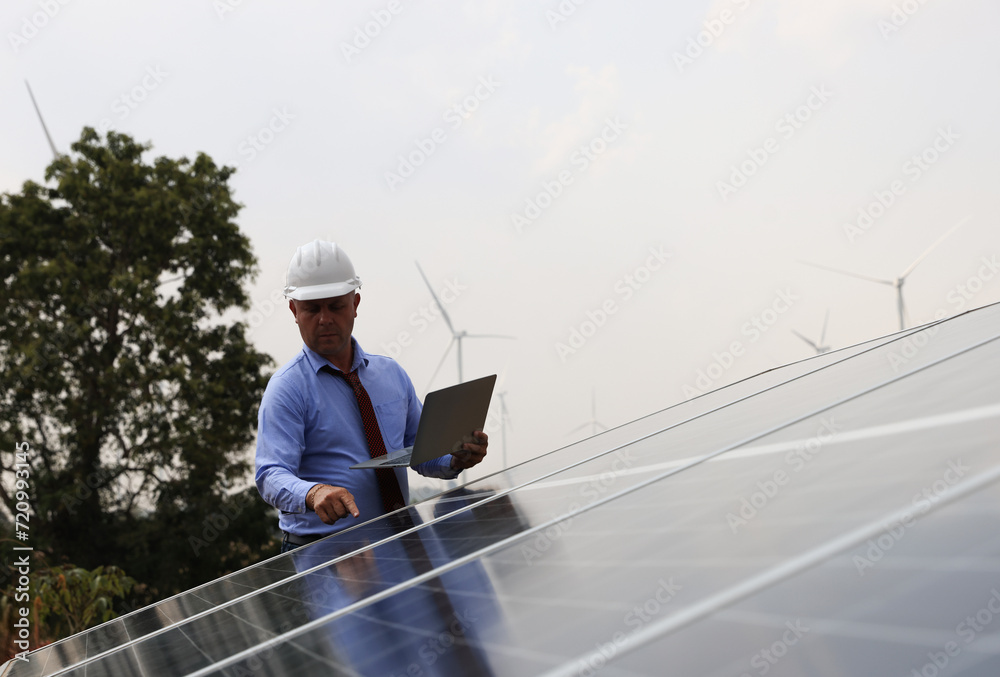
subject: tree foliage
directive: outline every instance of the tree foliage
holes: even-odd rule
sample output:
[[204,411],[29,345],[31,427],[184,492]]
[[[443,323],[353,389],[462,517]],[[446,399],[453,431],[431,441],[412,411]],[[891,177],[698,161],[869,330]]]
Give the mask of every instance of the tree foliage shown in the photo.
[[[50,567],[43,552],[33,550],[30,555],[19,558],[19,569],[30,572],[23,578],[19,575],[12,576],[0,593],[0,661],[6,661],[23,651],[17,640],[27,641],[29,647],[37,648],[73,634],[105,623],[118,615],[115,607],[131,610],[126,600],[137,584],[119,568],[114,566],[101,566],[89,571],[71,564]],[[15,541],[5,545],[16,546],[19,542]],[[22,585],[22,580],[28,580],[27,585]],[[26,558],[30,563],[24,567]]]
[[125,598],[136,583],[116,566],[99,566],[91,571],[68,564],[53,568],[41,570],[34,581],[35,587],[34,593],[37,603],[39,624],[53,637],[64,637],[101,624],[116,617],[113,607],[114,598]]
[[[89,570],[104,564],[118,564],[160,597],[188,588],[270,554],[272,522],[252,486],[240,495],[229,495],[228,488],[247,479],[257,408],[271,360],[248,343],[243,322],[223,320],[222,313],[249,308],[245,286],[256,272],[256,260],[234,220],[241,206],[233,200],[227,183],[233,169],[216,166],[210,157],[143,160],[150,147],[111,131],[103,141],[93,129],[85,128],[71,155],[58,157],[47,169],[45,186],[28,180],[20,193],[0,195],[0,373],[0,445],[5,471],[0,493],[10,507],[14,445],[29,443],[32,544]],[[223,514],[227,527],[201,548],[190,546],[189,537],[203,538],[207,521]]]

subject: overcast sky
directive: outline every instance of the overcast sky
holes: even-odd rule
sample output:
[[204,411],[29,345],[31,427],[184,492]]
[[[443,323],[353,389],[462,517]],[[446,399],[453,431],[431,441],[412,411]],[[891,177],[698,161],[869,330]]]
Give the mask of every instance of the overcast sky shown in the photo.
[[[963,224],[911,273],[904,287],[911,325],[999,300],[1000,102],[998,94],[1000,7],[994,0],[914,0],[609,2],[600,0],[445,2],[349,2],[5,0],[0,11],[4,43],[0,51],[0,191],[17,191],[26,179],[40,181],[51,154],[23,84],[29,79],[57,147],[66,152],[84,125],[116,129],[154,145],[153,155],[193,157],[199,150],[239,169],[231,183],[243,208],[238,219],[259,260],[251,336],[280,365],[302,347],[292,317],[280,300],[286,266],[296,246],[316,238],[335,240],[349,253],[364,283],[355,334],[367,350],[397,356],[422,396],[451,337],[414,265],[419,261],[459,331],[516,336],[464,342],[465,377],[500,372],[510,415],[507,446],[511,465],[573,442],[590,431],[569,432],[590,420],[592,391],[600,423],[617,426],[691,396],[814,353],[792,330],[818,341],[828,311],[827,343],[837,349],[897,330],[894,288],[809,267],[802,260],[891,280],[955,224]],[[486,473],[500,468],[503,437],[494,419]],[[431,385],[441,388],[458,380],[454,352]]]

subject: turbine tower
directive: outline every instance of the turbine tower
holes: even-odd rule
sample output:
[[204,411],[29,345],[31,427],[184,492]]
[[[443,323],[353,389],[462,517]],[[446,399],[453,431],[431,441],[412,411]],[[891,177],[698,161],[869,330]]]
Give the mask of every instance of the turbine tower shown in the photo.
[[463,383],[462,341],[467,338],[483,338],[514,339],[514,336],[486,334],[470,334],[464,330],[460,331],[456,330],[447,312],[435,293],[419,262],[415,262],[419,272],[439,309],[444,320],[452,334],[452,339],[433,374],[428,385],[429,388],[451,350],[452,346],[457,344],[457,356],[458,382]]
[[591,435],[597,435],[601,430],[607,430],[606,426],[597,420],[596,415],[596,390],[592,388],[592,406],[591,410],[592,414],[591,419],[570,431],[567,435],[571,435],[588,426],[591,426]]
[[508,469],[506,435],[507,437],[507,427],[509,423],[509,416],[505,401],[506,391],[502,391],[497,394],[500,401],[500,420],[502,440],[502,457],[503,469]]
[[822,265],[803,261],[804,264],[841,274],[846,275],[872,282],[891,286],[896,290],[899,325],[900,330],[904,330],[906,326],[905,316],[906,312],[903,296],[902,289],[906,279],[921,262],[939,245],[948,237],[969,220],[972,216],[968,216],[951,228],[919,256],[897,277],[890,280],[871,277]]

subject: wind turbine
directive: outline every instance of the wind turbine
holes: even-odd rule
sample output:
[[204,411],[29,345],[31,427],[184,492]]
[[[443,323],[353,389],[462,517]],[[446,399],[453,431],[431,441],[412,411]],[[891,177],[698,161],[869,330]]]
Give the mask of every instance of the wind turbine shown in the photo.
[[486,334],[470,334],[464,330],[457,332],[443,305],[435,293],[419,262],[415,262],[419,272],[439,309],[449,329],[452,333],[452,339],[431,378],[428,389],[433,382],[453,346],[457,344],[458,383],[463,383],[462,350],[462,341],[466,338],[487,338],[514,339],[514,336]]
[[607,430],[607,427],[596,419],[596,393],[595,389],[592,389],[592,418],[588,421],[575,428],[566,434],[571,435],[588,426],[591,426],[592,430],[591,432],[592,436],[599,433],[598,426],[602,430]]
[[807,265],[881,284],[892,286],[896,290],[899,325],[900,330],[906,329],[905,317],[906,313],[902,290],[903,285],[910,274],[931,252],[947,238],[970,219],[971,214],[951,228],[920,255],[896,278],[889,280],[871,277],[818,264],[802,261]]
[[34,108],[41,124],[47,140],[54,157],[54,159],[58,159],[59,154],[51,137],[43,118],[28,81],[25,79],[25,83]]
[[820,337],[817,344],[802,334],[793,329],[792,332],[802,340],[811,346],[815,350],[817,355],[821,355],[828,351],[832,348],[824,343],[829,314],[829,310],[827,310],[824,321]]

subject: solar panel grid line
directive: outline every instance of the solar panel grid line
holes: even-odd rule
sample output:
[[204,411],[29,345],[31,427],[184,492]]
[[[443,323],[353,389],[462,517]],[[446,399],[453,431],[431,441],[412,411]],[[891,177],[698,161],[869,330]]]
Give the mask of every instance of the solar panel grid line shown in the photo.
[[[196,641],[186,633],[184,627],[180,626],[178,630],[190,644],[192,648],[202,655],[207,661],[213,661],[212,657],[202,649]],[[142,664],[135,643],[128,645],[133,649],[136,663],[142,671]],[[238,621],[245,623],[250,624],[246,619],[241,618],[237,618]],[[145,676],[145,671],[142,672]]]
[[[735,603],[832,558],[849,548],[854,547],[883,532],[886,524],[900,521],[912,515],[912,504],[906,504],[901,508],[842,535],[798,556],[681,610],[675,614],[653,622],[627,635],[617,644],[616,659],[642,646],[704,618],[727,606]],[[939,500],[928,509],[926,514],[931,514],[959,499],[986,488],[1000,480],[1000,465],[960,483],[951,486],[938,496]],[[557,668],[544,673],[543,677],[579,677],[598,660],[605,660],[600,651],[591,651],[573,658]]]
[[[810,419],[831,409],[936,366],[956,357],[982,347],[997,340],[1000,335],[996,335],[887,380],[808,413],[785,422],[768,430],[707,455],[686,467],[669,471],[612,494],[564,515],[540,524],[473,553],[454,560],[425,573],[309,622],[286,633],[283,637],[294,638],[367,606],[389,597],[493,552],[500,550],[542,530],[646,487],[681,471],[702,463],[711,458],[800,422]],[[247,649],[214,666],[208,666],[190,675],[190,677],[202,677],[241,660],[252,652]],[[995,471],[1000,477],[1000,467]],[[884,528],[884,523],[879,523],[880,528]]]
[[890,563],[883,564],[883,568],[895,568],[901,570],[928,569],[949,573],[972,572],[985,572],[994,573],[1000,570],[1000,558],[966,557],[957,557],[944,556],[935,558],[924,557],[916,558],[897,557]]
[[[590,458],[597,458],[604,455],[608,453],[612,453],[614,450],[609,450],[606,452],[604,452],[596,454],[592,457]],[[257,589],[252,589],[250,590],[252,591],[247,594],[250,595],[254,594],[261,589]],[[507,494],[517,489],[519,487],[515,487],[508,491],[504,492],[504,494]],[[906,332],[907,335],[919,330],[915,329],[914,330]],[[207,609],[202,613],[208,613],[212,611],[214,609]],[[733,402],[731,402],[724,406],[727,406]],[[673,425],[679,425],[679,423],[675,424]],[[757,391],[757,393],[761,392],[762,391]],[[719,407],[719,409],[723,408],[724,407]],[[884,342],[879,342],[880,344]],[[525,486],[523,485],[518,485],[521,486]],[[748,396],[749,397],[753,395]],[[172,619],[171,622],[173,622]]]
[[[475,641],[476,646],[486,648],[497,654],[502,654],[512,657],[524,658],[536,661],[556,662],[560,657],[555,654],[515,645],[495,643],[485,639],[480,638]],[[387,623],[380,619],[380,623],[410,632],[427,636],[431,638],[440,636],[438,632],[431,632],[425,633],[419,628],[399,623]]]
[[[952,633],[931,629],[916,627],[881,624],[859,621],[846,621],[815,617],[803,617],[798,619],[813,632],[868,640],[873,639],[900,644],[919,646],[939,644],[943,645],[952,638]],[[715,617],[724,620],[778,629],[785,627],[788,618],[782,615],[724,609],[716,613]]]
[[132,638],[129,636],[129,632],[127,627],[123,622],[122,626],[127,638],[126,646],[128,646],[131,650],[135,664],[139,667],[141,677],[146,677],[146,673],[142,666],[138,653],[135,649]]
[[[865,622],[836,620],[816,617],[796,617],[796,621],[806,628],[815,636],[831,636],[868,641],[886,642],[901,645],[920,647],[937,645],[942,646],[952,638],[951,633],[927,629]],[[786,616],[781,615],[723,609],[712,615],[715,619],[749,626],[783,630],[787,627],[789,620]],[[730,676],[734,674],[745,674],[746,657],[740,657],[702,677],[713,677]]]
[[[263,653],[259,647],[263,646],[268,649],[273,645],[281,644],[283,642],[278,641],[278,634],[273,632],[262,626],[252,623],[246,618],[232,613],[227,609],[222,611],[238,622],[251,626],[264,635],[271,635],[271,638],[255,645],[256,653]],[[328,659],[292,642],[288,642],[298,650],[331,667],[358,677],[363,677],[358,673],[339,664],[330,663]],[[214,659],[210,656],[199,649],[199,650],[210,664]],[[189,641],[194,645],[197,645],[195,641],[188,637]]]
[[[955,425],[1000,416],[1000,403],[929,417],[913,419],[846,432],[841,432],[824,444],[830,446],[879,437],[891,436],[903,431],[911,432],[917,430],[937,428],[945,425]],[[797,439],[732,451],[731,453],[711,458],[709,462],[726,462],[765,455],[780,453],[795,450],[802,440]],[[627,468],[616,472],[619,477],[646,473],[652,470],[665,470],[681,466],[698,459],[700,457],[689,457],[665,462],[646,465],[636,468]],[[595,475],[572,478],[523,487],[526,491],[591,482],[601,476]]]
[[[571,464],[553,472],[530,481],[495,494],[495,498],[499,498],[524,487],[534,482],[557,473],[587,462],[613,452],[628,445],[648,438],[689,421],[738,403],[773,389],[777,387],[817,372],[830,366],[835,365],[869,351],[874,350],[882,346],[895,340],[899,340],[924,329],[937,323],[932,323],[922,327],[914,328],[902,332],[898,332],[899,335],[895,338],[884,337],[872,341],[873,345],[857,353],[846,356],[841,359],[831,362],[811,371],[806,372],[786,381],[780,382],[766,388],[754,392],[736,400],[727,402],[721,406],[690,418],[684,419],[669,426],[644,436],[637,438],[617,447],[596,454],[575,464]],[[162,607],[181,598],[194,593],[209,586],[219,584],[237,576],[247,570],[241,570],[207,583],[192,590],[179,593],[157,603],[153,607],[157,613],[161,613],[167,618],[171,625],[159,628],[153,632],[143,634],[142,637],[153,636],[166,631],[175,623],[183,621],[174,621],[162,611]],[[121,622],[124,631],[128,634],[126,622],[129,618],[138,614],[148,611],[151,607],[145,607],[129,613],[90,629],[86,633],[90,633],[104,629],[114,623]],[[699,399],[713,394],[717,394],[721,391],[744,383],[762,375],[764,373],[749,377],[738,382],[692,399]],[[823,357],[829,357],[837,352],[848,351],[857,346],[853,346],[836,351],[833,351],[825,356],[816,356],[799,361],[786,366],[791,366],[814,361]],[[662,414],[677,407],[687,404],[687,402],[683,402],[668,408],[624,425],[631,425],[644,419]],[[246,595],[249,596],[276,586],[292,577],[290,577],[275,582],[270,586],[266,586],[262,588],[251,589]],[[213,606],[213,608],[206,609],[186,618],[185,620],[192,620],[211,613],[216,610],[219,606]],[[71,637],[57,641],[43,648],[47,650],[58,649],[59,644],[74,639]],[[113,652],[113,648],[89,658],[85,662]],[[358,525],[354,525],[339,533],[345,533],[364,526],[364,523]],[[548,456],[572,447],[573,445],[569,445],[542,456]],[[504,471],[497,472],[476,481],[479,482],[487,480],[494,475],[506,472]],[[230,603],[237,603],[241,598],[232,599]],[[68,669],[64,668],[58,672],[52,674],[60,674]],[[47,659],[51,654],[46,651],[46,665],[48,661]],[[471,509],[471,505],[462,510]],[[519,465],[523,465],[532,461],[528,461]],[[130,638],[130,642],[135,641]],[[625,427],[620,425],[618,428]],[[212,603],[205,600],[208,604]],[[77,663],[73,665],[78,665],[81,663]]]
[[[516,486],[497,492],[480,502],[466,506],[456,511],[432,519],[420,525],[358,549],[260,588],[252,589],[244,596],[237,597],[177,621],[168,618],[171,624],[145,634],[120,646],[112,648],[51,673],[51,677],[63,674],[80,666],[108,656],[136,641],[143,641],[167,632],[180,624],[188,623],[236,604],[248,597],[274,589],[293,580],[321,570],[335,563],[349,558],[355,553],[373,549],[383,543],[403,537],[424,527],[436,523],[485,503],[497,500],[516,491],[524,489],[537,482],[590,462],[689,422],[719,411],[791,382],[798,380],[842,362],[838,361],[826,364],[813,371],[807,372],[724,404],[645,435],[633,439],[625,443],[563,467]],[[172,597],[165,601],[171,601],[185,594],[194,594],[206,586],[200,587]],[[844,359],[851,359],[883,345],[879,344]],[[239,572],[235,573],[212,582],[217,583],[228,579]],[[341,533],[358,528],[364,525],[356,525]],[[566,518],[561,517],[554,521],[558,522]],[[158,606],[156,612],[163,613]],[[477,481],[484,481],[488,476]]]
[[[746,399],[760,393],[773,388],[777,387],[777,385],[783,385],[794,380],[796,380],[810,374],[815,373],[815,372],[837,363],[838,362],[833,362],[818,369],[808,373],[799,375],[794,378],[779,384],[774,385],[770,387],[756,392],[742,399]],[[589,461],[614,452],[616,449],[612,449],[596,454],[588,459],[584,459],[584,460],[580,462],[566,467],[554,472],[561,472],[567,469],[580,465]],[[550,473],[547,475],[543,476],[543,478],[536,478],[536,480],[519,485],[495,495],[493,500],[494,500],[510,493],[524,487],[529,485],[533,482],[546,477],[550,476],[555,473]],[[635,441],[647,438],[658,433],[681,424],[686,421],[681,421],[649,435],[644,436],[636,439]],[[196,616],[202,616],[210,613],[218,609],[216,608],[210,608],[212,609],[207,609],[200,613]],[[245,596],[250,596],[268,588],[258,588],[257,589],[253,589]],[[734,402],[729,402],[722,406],[712,410],[713,411],[717,411],[723,409],[728,406],[736,403]],[[457,512],[463,512],[472,508],[473,506],[470,505]],[[167,617],[169,622],[173,623],[179,622],[174,620],[169,618],[169,616],[164,613],[164,616]],[[877,347],[881,347],[883,344],[882,342],[878,345],[861,352],[867,352],[867,350],[871,350]],[[439,518],[432,521],[438,521],[447,517],[449,515],[444,515]],[[154,632],[159,632],[166,631],[169,627],[163,628]],[[917,329],[906,333],[905,335],[911,334],[919,330]],[[268,587],[273,587],[280,583],[286,581],[280,581]],[[699,417],[707,414],[709,412],[705,412],[699,415]],[[130,637],[128,642],[136,641]],[[181,596],[180,595],[177,595],[170,599],[176,598]],[[237,600],[233,600],[232,603],[234,603],[240,599],[239,597]],[[306,574],[308,572],[302,572],[300,575]],[[192,616],[184,620],[191,620]],[[485,480],[489,478],[489,476],[486,478],[482,478]],[[158,612],[162,612],[162,610],[157,610]],[[141,637],[146,637],[146,634]],[[858,355],[851,355],[854,357]],[[235,573],[231,576],[237,575]],[[371,546],[377,545],[377,543]],[[322,567],[316,567],[317,569]],[[183,623],[184,621],[178,621]],[[692,418],[697,418],[696,416]],[[690,420],[689,418],[685,420]],[[223,578],[228,578],[227,576]],[[97,656],[93,657],[96,658]],[[126,631],[127,634],[127,628]]]
[[[901,340],[907,338],[912,334],[927,329],[945,320],[941,320],[904,332],[898,332],[899,337],[876,345],[838,361],[829,363],[809,372],[805,372],[786,381],[780,382],[732,401],[728,401],[722,405],[682,420],[663,428],[637,438],[577,463],[569,465],[559,470],[507,490],[506,494],[516,490],[530,490],[575,483],[582,480],[575,478],[548,483],[541,482],[541,480],[605,455],[609,454],[641,441],[654,437],[667,431],[703,417],[714,414],[727,408],[752,399],[762,394],[817,373],[825,369],[839,365],[846,360],[853,359],[868,352],[876,350],[896,340]],[[636,474],[652,467],[671,467],[675,464],[681,463],[684,459],[662,463],[635,469],[628,469],[617,472],[621,475]],[[683,402],[651,415],[660,414],[688,402]],[[692,399],[691,401],[716,393],[724,389],[719,389]],[[823,358],[824,354],[799,361],[806,362]],[[768,372],[763,372],[752,377],[747,377],[746,381]],[[602,435],[612,431],[603,431]],[[738,384],[730,384],[727,388]],[[960,353],[956,353],[950,357]]]
[[[832,637],[857,640],[857,644],[892,643],[895,647],[885,651],[897,654],[911,646],[917,646],[924,650],[942,647],[955,638],[956,630],[941,625],[940,630],[923,627],[913,628],[908,639],[891,629],[907,626],[885,624],[878,622],[866,625],[871,631],[852,636],[852,629],[860,626],[854,619],[871,617],[884,618],[883,611],[898,606],[888,599],[905,600],[925,596],[929,590],[939,590],[944,582],[942,576],[920,568],[917,574],[898,580],[890,577],[888,589],[883,581],[877,584],[882,595],[855,595],[856,602],[845,607],[841,606],[830,620],[806,616],[797,612],[792,614],[808,628],[815,641],[828,646]],[[954,524],[963,522],[969,504],[993,507],[987,512],[992,518],[999,516],[995,508],[1000,492],[992,489],[954,503],[929,523],[939,530],[948,528],[946,520]],[[996,655],[991,646],[978,640],[973,644],[965,644],[962,650],[978,656],[969,660],[980,662]],[[999,552],[1000,536],[994,536],[983,542],[973,530],[974,548],[968,552]],[[705,677],[716,677],[741,673],[740,664],[746,666],[744,657],[725,667],[710,673]],[[807,591],[820,578],[818,569],[810,573],[811,578],[800,577],[791,585]],[[712,621],[734,614],[739,615],[762,615],[758,613],[728,609],[713,615]],[[848,561],[849,555],[845,554],[824,562],[820,569],[829,569],[831,564]],[[877,674],[909,674],[909,670],[900,666],[898,670],[880,669]],[[939,674],[967,674],[953,664]],[[895,613],[891,617],[898,620],[915,620],[911,615]],[[867,665],[864,673],[856,670],[850,674],[875,674]],[[998,567],[991,567],[987,570],[995,577]],[[936,638],[927,633],[933,632],[944,633]],[[755,601],[758,608],[762,600],[759,596]],[[882,561],[881,566],[888,566],[889,559]],[[925,654],[920,653],[920,661],[924,659]],[[787,618],[787,607],[785,615],[775,617]],[[842,623],[848,623],[843,627],[836,626]],[[843,670],[837,674],[849,674]],[[1000,641],[1000,635],[993,636]],[[988,675],[997,674],[995,670]]]

